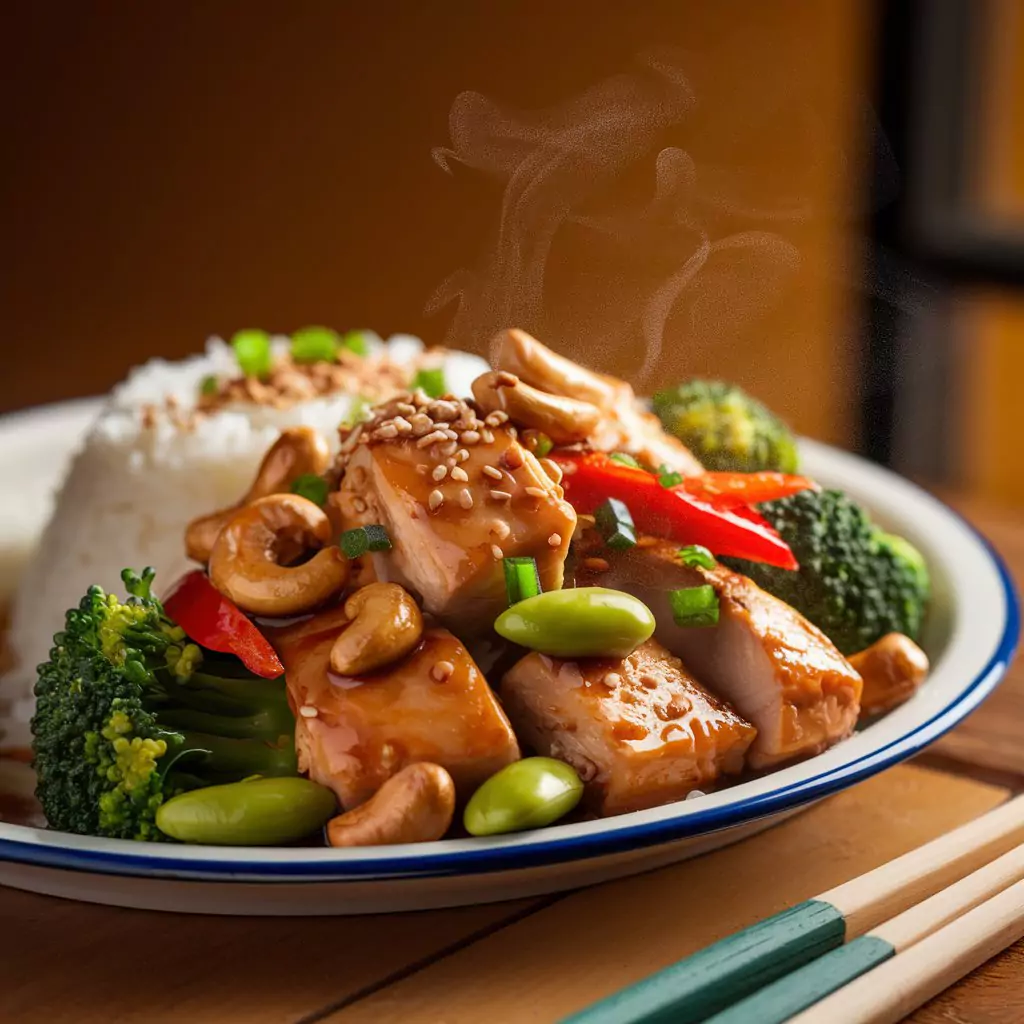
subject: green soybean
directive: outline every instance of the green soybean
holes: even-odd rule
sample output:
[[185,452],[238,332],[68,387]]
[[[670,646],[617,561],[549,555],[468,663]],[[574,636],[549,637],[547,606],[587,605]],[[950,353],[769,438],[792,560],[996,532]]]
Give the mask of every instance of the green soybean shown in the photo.
[[517,644],[551,656],[569,658],[590,656],[625,657],[651,636],[656,628],[654,615],[643,602],[627,593],[599,587],[586,587],[547,592],[514,604],[497,618],[494,628],[501,636]]
[[299,776],[256,779],[198,789],[175,796],[159,807],[156,817],[157,828],[172,838],[187,843],[252,846],[279,845],[303,839],[320,829],[336,811],[336,801],[332,791]]
[[474,836],[487,836],[544,827],[553,823],[575,808],[583,795],[583,784],[573,767],[561,761],[545,757],[532,757],[515,762],[503,768],[479,787],[466,805],[463,821],[467,831]]

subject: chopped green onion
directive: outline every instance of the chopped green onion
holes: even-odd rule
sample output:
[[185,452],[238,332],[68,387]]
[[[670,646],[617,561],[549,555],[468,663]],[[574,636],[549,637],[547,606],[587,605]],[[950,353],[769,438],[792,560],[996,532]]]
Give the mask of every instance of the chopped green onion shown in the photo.
[[659,467],[658,474],[659,482],[663,487],[668,488],[677,486],[683,482],[684,478],[679,472],[672,470],[667,464],[663,464]]
[[212,396],[216,394],[219,388],[219,383],[216,375],[210,374],[203,378],[200,385],[200,392],[202,396]]
[[341,346],[359,356],[365,358],[369,353],[369,344],[363,331],[353,330],[345,333],[341,339]]
[[339,545],[347,558],[351,559],[356,558],[369,552],[377,552],[386,551],[392,549],[392,544],[385,528],[377,523],[344,531],[339,538]]
[[717,625],[719,618],[719,601],[713,587],[708,584],[694,587],[678,589],[668,593],[674,622],[680,627],[704,627]]
[[541,588],[538,568],[535,559],[531,557],[506,557],[503,561],[508,603],[511,606],[541,593]]
[[298,477],[291,485],[291,492],[307,499],[322,508],[326,502],[329,491],[327,481],[317,474],[307,473]]
[[638,461],[630,454],[621,452],[615,452],[610,455],[610,461],[615,462],[630,468],[638,469],[642,469]]
[[536,441],[534,453],[537,458],[543,458],[548,455],[554,446],[552,439],[546,433],[540,432],[536,436]]
[[436,369],[426,369],[418,371],[412,382],[412,390],[422,390],[429,398],[439,398],[446,393],[447,388],[443,370],[437,367]]
[[710,550],[702,545],[690,545],[680,549],[677,555],[680,561],[689,566],[697,566],[710,569],[715,567],[716,561]]
[[237,332],[231,339],[231,345],[244,376],[258,378],[268,376],[272,367],[272,358],[270,337],[267,332],[255,329],[248,329]]
[[299,329],[291,337],[290,353],[293,360],[297,363],[331,362],[335,360],[340,343],[339,334],[329,328],[320,326],[311,326]]
[[634,522],[628,507],[619,499],[609,498],[596,508],[594,515],[597,525],[608,547],[621,551],[636,545],[636,537]]

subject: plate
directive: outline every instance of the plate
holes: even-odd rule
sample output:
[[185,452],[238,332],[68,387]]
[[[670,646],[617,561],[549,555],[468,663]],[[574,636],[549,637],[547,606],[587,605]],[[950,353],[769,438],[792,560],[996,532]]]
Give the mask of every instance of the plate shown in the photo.
[[[812,441],[801,442],[806,472],[826,485],[839,486],[869,507],[882,526],[907,536],[920,547],[932,568],[936,593],[922,643],[933,662],[932,676],[911,701],[818,757],[696,799],[603,820],[564,825],[511,836],[349,850],[313,848],[256,849],[145,844],[77,836],[0,823],[0,884],[87,901],[178,912],[266,915],[319,915],[401,911],[499,901],[569,889],[655,868],[729,844],[765,828],[920,751],[968,715],[997,685],[1014,653],[1019,637],[1019,607],[1009,576],[999,556],[964,520],[929,494],[888,471],[849,454]],[[82,406],[68,410],[67,430],[54,430],[62,415],[59,408],[0,421],[0,472],[15,492],[36,487],[34,468],[49,461],[62,464],[83,426]]]

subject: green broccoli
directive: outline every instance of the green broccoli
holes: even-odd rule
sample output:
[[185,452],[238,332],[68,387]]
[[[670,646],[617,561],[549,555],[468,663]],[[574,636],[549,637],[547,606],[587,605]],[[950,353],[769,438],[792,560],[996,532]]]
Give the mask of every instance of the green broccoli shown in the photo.
[[889,632],[899,632],[917,640],[930,596],[930,578],[923,556],[906,540],[879,530],[861,506],[839,490],[806,491],[758,506],[760,513],[776,528],[793,551],[801,567],[795,572],[733,558],[722,559],[731,567],[751,578],[755,583],[791,605],[821,629],[843,654],[852,654],[867,647]]
[[156,810],[164,800],[184,790],[253,776],[296,774],[293,720],[282,681],[252,678],[235,659],[201,652],[169,618],[151,591],[154,570],[148,569],[140,576],[126,569],[121,576],[130,595],[126,603],[94,586],[66,617],[65,631],[58,633],[48,662],[40,666],[36,688],[37,708],[31,724],[38,799],[51,827],[66,832],[138,840],[164,840],[155,823]]
[[666,431],[680,439],[708,470],[750,472],[770,470],[792,473],[797,471],[799,462],[796,441],[788,427],[766,407],[736,385],[721,381],[690,379],[673,388],[653,395],[652,406]]

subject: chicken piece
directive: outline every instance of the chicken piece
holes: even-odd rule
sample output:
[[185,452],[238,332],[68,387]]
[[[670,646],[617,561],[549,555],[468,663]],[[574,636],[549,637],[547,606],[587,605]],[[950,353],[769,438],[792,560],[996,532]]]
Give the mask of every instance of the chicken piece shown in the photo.
[[469,404],[452,400],[421,402],[418,413],[405,413],[417,399],[404,396],[378,409],[373,419],[363,426],[347,454],[337,502],[338,513],[348,525],[383,524],[388,532],[393,549],[374,559],[378,579],[398,582],[421,597],[425,611],[456,627],[462,637],[489,628],[507,604],[502,558],[509,555],[535,558],[544,590],[562,586],[564,563],[577,518],[559,486],[535,457],[518,443],[515,432],[499,413],[482,422]]
[[499,369],[513,374],[530,386],[549,393],[589,403],[598,408],[603,415],[597,427],[586,441],[597,451],[626,451],[652,470],[664,465],[684,475],[697,475],[704,469],[686,446],[663,430],[659,420],[638,401],[632,387],[622,380],[593,372],[554,352],[521,329],[511,329],[499,333],[492,342],[493,364]]
[[864,650],[849,657],[850,665],[862,676],[861,717],[870,717],[892,709],[906,701],[914,695],[929,671],[929,661],[924,651],[907,636],[897,633],[889,633]]
[[[644,601],[657,618],[656,638],[686,663],[700,681],[728,701],[757,728],[757,736],[748,753],[748,764],[757,770],[816,754],[849,735],[857,721],[863,680],[822,632],[786,604],[758,588],[752,581],[719,565],[710,570],[688,566],[677,560],[678,545],[644,537],[638,546],[623,552],[594,549],[602,563],[583,557],[575,580],[578,586],[600,585],[624,590]],[[710,583],[719,598],[719,622],[716,627],[684,628],[674,622],[669,597],[671,590]]]
[[426,629],[418,646],[405,658],[370,675],[355,677],[334,676],[329,667],[331,647],[348,622],[341,608],[335,608],[299,623],[266,631],[284,663],[290,702],[296,714],[296,745],[300,770],[335,792],[345,811],[368,800],[387,779],[409,764],[424,761],[440,765],[451,775],[460,799],[467,799],[489,776],[520,757],[517,739],[492,690],[460,641],[443,628]]
[[755,737],[755,728],[698,684],[679,660],[654,641],[647,641],[625,659],[559,660],[533,652],[522,659],[504,676],[500,693],[520,737],[540,753],[564,760],[575,768],[585,783],[586,805],[605,816],[652,807],[682,799],[692,790],[713,784],[722,774],[735,774],[743,768],[745,753]]

